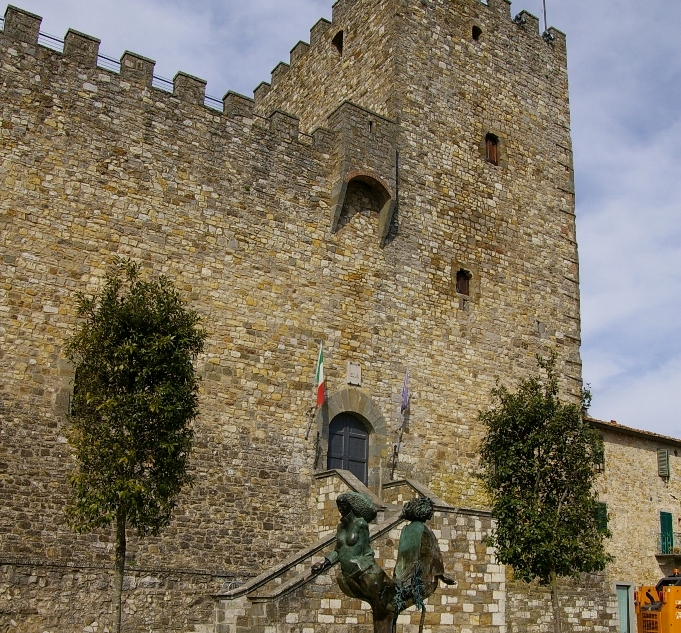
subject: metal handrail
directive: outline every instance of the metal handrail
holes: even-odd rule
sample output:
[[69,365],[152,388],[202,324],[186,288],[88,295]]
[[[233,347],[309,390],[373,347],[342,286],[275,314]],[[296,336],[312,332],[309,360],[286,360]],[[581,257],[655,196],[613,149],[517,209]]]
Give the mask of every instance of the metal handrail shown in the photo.
[[223,100],[210,96],[206,95],[205,97],[204,104],[206,107],[222,112],[224,108]]
[[101,68],[107,70],[120,74],[120,61],[102,54],[98,54],[97,61],[96,65]]
[[161,76],[153,75],[152,78],[152,87],[159,89],[166,92],[173,93],[174,89],[174,82]]
[[681,533],[664,532],[658,534],[657,553],[659,555],[677,555],[681,556]]

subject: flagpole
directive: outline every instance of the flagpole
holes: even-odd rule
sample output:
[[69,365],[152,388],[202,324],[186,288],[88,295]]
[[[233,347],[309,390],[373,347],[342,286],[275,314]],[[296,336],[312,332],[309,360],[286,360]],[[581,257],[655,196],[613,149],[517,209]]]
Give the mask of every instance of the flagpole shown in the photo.
[[543,0],[543,7],[544,25],[545,29],[544,30],[546,33],[548,30],[547,20],[546,5],[546,0]]
[[[313,389],[314,387],[315,404],[308,409],[308,417],[309,415],[308,425],[306,433],[306,441],[308,440],[311,428],[314,420],[319,409],[323,404],[326,396],[325,391],[325,382],[323,366],[323,342],[320,341]],[[319,436],[316,440],[319,441]]]
[[394,445],[390,479],[394,481],[394,474],[399,456],[400,447],[403,439],[403,435],[408,415],[409,405],[409,388],[408,386],[409,370],[407,365],[402,391],[401,412],[403,418],[398,437],[398,442]]

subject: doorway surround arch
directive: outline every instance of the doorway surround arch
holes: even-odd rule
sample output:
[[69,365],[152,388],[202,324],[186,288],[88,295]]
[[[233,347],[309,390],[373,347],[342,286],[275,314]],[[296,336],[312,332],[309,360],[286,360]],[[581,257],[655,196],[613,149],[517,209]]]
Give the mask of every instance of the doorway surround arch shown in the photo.
[[389,446],[388,437],[388,425],[380,409],[371,397],[359,388],[347,387],[329,394],[325,403],[316,414],[315,425],[320,432],[320,451],[318,456],[316,472],[326,471],[329,439],[329,426],[332,420],[341,413],[348,413],[359,419],[366,428],[369,435],[369,441],[367,467],[367,485],[374,493],[379,494],[382,482],[387,481],[388,472],[385,466]]

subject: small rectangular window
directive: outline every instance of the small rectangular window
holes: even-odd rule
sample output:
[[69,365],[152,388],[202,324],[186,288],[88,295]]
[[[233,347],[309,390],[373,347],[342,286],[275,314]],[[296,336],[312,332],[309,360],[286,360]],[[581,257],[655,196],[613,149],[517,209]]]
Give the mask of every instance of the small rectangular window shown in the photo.
[[458,294],[466,295],[470,295],[470,280],[472,276],[471,273],[462,269],[456,272],[456,290]]
[[667,449],[657,449],[657,456],[658,474],[660,477],[667,478],[670,476],[669,459],[669,454]]
[[485,139],[486,143],[486,160],[495,166],[499,164],[498,157],[498,146],[499,140],[497,136],[488,132]]

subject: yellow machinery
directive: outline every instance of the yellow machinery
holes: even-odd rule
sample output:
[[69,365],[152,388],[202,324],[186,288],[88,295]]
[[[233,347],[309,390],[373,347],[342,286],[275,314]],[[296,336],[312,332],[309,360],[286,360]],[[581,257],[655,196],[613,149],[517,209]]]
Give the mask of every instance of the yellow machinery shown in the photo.
[[681,633],[681,575],[673,575],[661,579],[656,586],[642,586],[634,593],[638,633]]

